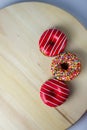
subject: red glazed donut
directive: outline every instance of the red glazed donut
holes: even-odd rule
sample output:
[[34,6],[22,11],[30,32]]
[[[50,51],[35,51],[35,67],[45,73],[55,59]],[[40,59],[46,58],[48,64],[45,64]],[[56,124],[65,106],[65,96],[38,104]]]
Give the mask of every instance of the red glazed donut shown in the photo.
[[51,79],[47,81],[41,86],[40,92],[40,96],[43,102],[47,105],[51,107],[56,107],[64,103],[68,97],[69,96],[69,92],[70,92],[67,85],[63,82],[61,81],[56,80],[58,79]]
[[69,52],[63,52],[65,53],[61,53],[52,61],[51,68],[52,73],[58,80],[67,81],[74,79],[80,72],[81,68],[81,64],[79,60],[76,55]]
[[40,50],[44,55],[52,57],[57,55],[61,52],[63,52],[66,46],[67,42],[67,38],[65,34],[61,31],[57,29],[49,29],[45,31],[40,38],[39,42],[39,46]]

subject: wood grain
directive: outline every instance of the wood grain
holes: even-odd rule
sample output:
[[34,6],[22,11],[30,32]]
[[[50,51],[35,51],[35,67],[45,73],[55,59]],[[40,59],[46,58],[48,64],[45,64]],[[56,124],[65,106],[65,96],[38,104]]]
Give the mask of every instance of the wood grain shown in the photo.
[[[73,17],[71,15],[60,9],[50,5],[39,3],[21,3],[23,4],[18,4],[9,7],[0,11],[0,130],[58,130],[64,130],[76,122],[87,109],[87,101],[86,103],[87,97],[86,91],[87,89],[86,85],[87,77],[86,75],[87,71],[87,58],[86,60],[87,52],[87,32],[85,28]],[[52,59],[44,56],[39,50],[38,45],[38,41],[43,31],[52,27],[56,27],[61,29],[67,34],[69,41],[66,49],[77,54],[80,59],[82,63],[82,71],[80,75],[74,80],[68,83],[71,90],[71,95],[65,104],[61,106],[56,108],[57,109],[50,108],[44,105],[39,96],[39,90],[42,83],[48,79],[52,77],[50,70],[50,66]]]

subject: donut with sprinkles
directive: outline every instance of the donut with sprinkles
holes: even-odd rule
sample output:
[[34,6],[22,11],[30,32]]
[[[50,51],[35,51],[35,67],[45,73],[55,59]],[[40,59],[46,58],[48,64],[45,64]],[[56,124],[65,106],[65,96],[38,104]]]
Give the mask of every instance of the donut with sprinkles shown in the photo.
[[69,81],[73,79],[77,76],[79,75],[81,68],[81,64],[77,56],[76,55],[69,52],[65,52],[61,53],[58,55],[57,56],[55,59],[54,58],[51,65],[51,69],[52,73],[55,77],[56,78],[59,80],[65,81]]
[[45,31],[41,36],[39,42],[39,47],[41,52],[45,55],[51,57],[55,56],[64,51],[65,48],[67,43],[67,38],[65,34],[61,31],[58,29],[49,29]]
[[52,79],[50,79],[45,82],[41,87],[40,92],[40,96],[43,102],[47,105],[51,107],[55,107],[59,106],[64,103],[67,99],[69,95],[70,91],[67,85],[66,83],[65,85],[65,83],[54,78]]

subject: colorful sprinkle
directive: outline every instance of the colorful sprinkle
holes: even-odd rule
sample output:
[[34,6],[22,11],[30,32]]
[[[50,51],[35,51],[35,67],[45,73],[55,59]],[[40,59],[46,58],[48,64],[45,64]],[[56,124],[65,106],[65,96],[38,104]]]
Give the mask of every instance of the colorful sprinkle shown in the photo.
[[59,80],[68,81],[73,79],[77,76],[79,75],[81,68],[81,64],[79,60],[76,55],[69,52],[63,52],[65,53],[61,53],[52,61],[51,68],[52,73],[55,77],[56,78]]

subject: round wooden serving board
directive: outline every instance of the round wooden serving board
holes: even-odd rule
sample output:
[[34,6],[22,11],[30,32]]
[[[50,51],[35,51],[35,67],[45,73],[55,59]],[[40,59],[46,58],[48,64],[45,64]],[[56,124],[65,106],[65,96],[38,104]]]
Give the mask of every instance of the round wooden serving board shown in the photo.
[[[87,109],[87,51],[87,30],[72,16],[66,12],[56,7],[46,4],[41,3],[37,3],[31,2],[33,3],[27,3],[17,4],[13,6],[8,7],[0,11],[0,130],[64,130],[69,127],[79,119]],[[68,42],[66,50],[76,53],[80,59],[82,64],[82,70],[80,75],[75,79],[67,83],[71,91],[71,95],[65,103],[59,107],[55,109],[44,105],[39,95],[40,86],[48,79],[52,77],[50,70],[50,65],[53,58],[46,57],[39,51],[38,42],[41,35],[45,30],[49,28],[53,28],[54,27],[59,28],[66,33],[68,38]]]

